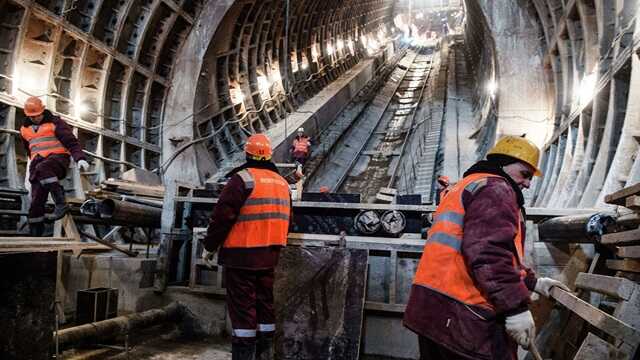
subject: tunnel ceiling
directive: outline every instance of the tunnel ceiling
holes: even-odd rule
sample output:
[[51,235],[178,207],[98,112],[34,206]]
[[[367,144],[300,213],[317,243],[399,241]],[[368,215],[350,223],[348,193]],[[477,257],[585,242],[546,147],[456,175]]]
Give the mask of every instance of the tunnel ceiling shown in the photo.
[[[185,0],[72,0],[4,1],[0,2],[0,79],[0,128],[18,128],[22,120],[22,112],[13,108],[21,105],[28,95],[43,96],[49,109],[60,114],[78,129],[78,135],[84,147],[98,157],[93,161],[98,179],[117,176],[127,168],[136,167],[153,169],[158,165],[160,157],[160,126],[165,95],[170,82],[172,68],[178,51],[195,22],[202,5],[199,1]],[[7,169],[7,152],[3,152],[1,175],[12,175]],[[0,179],[0,185],[11,185],[9,179]],[[21,149],[16,149],[20,168]]]
[[217,164],[241,150],[247,134],[263,131],[283,120],[285,116],[360,61],[367,54],[361,38],[378,39],[381,32],[386,35],[392,19],[392,0],[308,0],[291,2],[290,8],[289,37],[285,39],[285,1],[256,1],[237,1],[228,11],[217,30],[205,57],[198,83],[198,92],[194,108],[195,115],[196,136],[207,136],[217,130],[217,135],[208,142],[207,146]]
[[[94,155],[94,181],[117,176],[131,167],[154,169],[161,164],[163,128],[166,112],[185,100],[184,95],[170,98],[171,92],[186,92],[190,98],[187,109],[171,113],[189,117],[190,136],[196,138],[216,133],[206,144],[215,166],[239,150],[248,132],[267,130],[367,55],[361,36],[375,37],[385,24],[390,27],[394,4],[393,0],[300,0],[291,2],[289,35],[285,50],[284,1],[160,0],[0,0],[0,129],[17,129],[22,119],[21,104],[28,95],[45,96],[48,107],[66,118],[77,130],[83,146]],[[518,119],[532,116],[517,104],[536,105],[540,114],[532,124],[546,141],[542,165],[546,175],[537,185],[532,200],[537,206],[590,207],[600,204],[604,194],[640,180],[639,146],[636,137],[640,120],[630,101],[639,87],[634,76],[637,0],[543,0],[504,2],[466,0],[467,16],[466,34],[468,59],[476,78],[476,120],[479,125],[478,153],[483,153],[499,133],[519,131]],[[21,186],[12,174],[24,173],[25,155],[12,136],[0,135],[0,186]],[[486,96],[485,82],[493,78],[500,83],[496,97]],[[186,45],[193,37],[204,50],[193,60]],[[193,90],[183,88],[179,78],[188,71],[194,74]],[[221,13],[209,32],[201,13]],[[515,86],[541,89],[532,96],[522,96]],[[182,65],[180,76],[174,75],[180,58],[194,61]],[[206,39],[198,38],[196,32],[209,34]]]

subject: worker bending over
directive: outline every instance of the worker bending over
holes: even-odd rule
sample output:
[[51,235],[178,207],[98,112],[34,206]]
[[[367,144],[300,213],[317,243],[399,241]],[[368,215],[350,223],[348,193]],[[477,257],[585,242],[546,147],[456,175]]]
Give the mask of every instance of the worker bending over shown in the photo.
[[273,337],[275,330],[275,318],[273,304],[274,269],[277,264],[281,247],[286,246],[291,206],[288,182],[279,174],[275,165],[271,162],[272,150],[269,139],[263,133],[249,137],[245,147],[247,162],[230,173],[230,179],[222,191],[210,221],[206,236],[203,241],[204,248],[203,259],[208,266],[213,266],[213,257],[221,246],[218,263],[225,267],[225,281],[227,293],[227,304],[233,330],[232,339],[232,360],[247,360],[252,359],[265,360],[273,358]]
[[531,290],[549,298],[550,289],[555,285],[568,290],[561,282],[548,278],[538,278],[523,263],[523,249],[525,238],[525,216],[522,189],[529,188],[532,177],[542,175],[538,168],[539,150],[533,143],[521,137],[508,136],[501,139],[489,153],[487,160],[476,163],[464,174],[464,178],[448,190],[437,207],[415,278],[404,317],[404,325],[419,335],[421,359],[492,359],[517,359],[517,343],[527,349],[535,337],[534,319],[528,308]]
[[305,164],[310,154],[311,143],[310,139],[304,132],[304,128],[300,128],[297,130],[297,134],[291,146],[290,150],[294,161],[301,165]]
[[[25,120],[20,130],[21,136],[29,158],[29,179],[31,186],[31,203],[28,218],[31,236],[43,236],[45,220],[54,221],[63,217],[68,209],[65,198],[65,192],[59,181],[65,178],[70,162],[70,155],[77,162],[79,167],[85,171],[89,169],[89,164],[86,159],[79,142],[72,132],[72,128],[61,119],[47,110],[41,100],[36,97],[31,97],[26,100],[24,107]],[[50,192],[56,205],[53,214],[45,219],[45,205]]]

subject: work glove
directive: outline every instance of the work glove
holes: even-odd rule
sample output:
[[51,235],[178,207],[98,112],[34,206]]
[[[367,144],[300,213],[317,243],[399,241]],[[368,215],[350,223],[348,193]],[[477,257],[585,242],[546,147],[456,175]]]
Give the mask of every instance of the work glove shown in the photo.
[[510,337],[514,339],[517,343],[525,349],[528,349],[530,342],[535,339],[535,323],[531,313],[528,309],[527,311],[514,315],[506,317],[505,326],[506,326],[506,330]]
[[77,162],[79,169],[82,171],[88,171],[90,168],[90,164],[85,160],[81,160]]
[[205,265],[210,268],[212,268],[217,265],[216,264],[214,260],[216,254],[216,250],[211,252],[203,248],[202,257],[202,259]]
[[534,291],[547,298],[551,297],[550,296],[550,292],[552,287],[556,286],[566,291],[570,292],[571,290],[563,283],[557,280],[550,278],[544,277],[542,278],[538,278],[535,287]]

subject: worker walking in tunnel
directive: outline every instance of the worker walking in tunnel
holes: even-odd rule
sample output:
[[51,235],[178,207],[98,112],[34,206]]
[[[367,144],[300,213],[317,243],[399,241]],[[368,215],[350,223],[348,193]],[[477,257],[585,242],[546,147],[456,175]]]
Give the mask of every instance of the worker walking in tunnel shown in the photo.
[[271,160],[272,150],[269,139],[264,134],[257,134],[248,138],[245,148],[247,160],[245,164],[235,169],[229,174],[230,179],[222,191],[210,221],[204,242],[203,261],[210,266],[214,265],[214,255],[220,247],[218,263],[225,267],[225,281],[227,293],[227,304],[233,330],[232,339],[232,360],[258,359],[262,360],[273,359],[273,337],[275,330],[275,319],[273,303],[274,270],[278,262],[280,249],[286,245],[291,207],[289,187],[287,182],[279,173],[275,165]]
[[533,272],[523,264],[523,249],[525,238],[525,215],[522,189],[529,188],[532,177],[542,175],[538,168],[539,150],[535,144],[522,137],[507,136],[499,140],[484,161],[477,162],[464,175],[463,179],[451,187],[443,197],[434,215],[434,224],[430,229],[414,281],[404,317],[404,325],[419,335],[421,359],[517,359],[517,344],[527,348],[536,336],[533,317],[528,307],[532,290],[548,298],[553,285],[568,290],[561,282],[548,278],[537,278]]
[[[70,155],[77,162],[79,167],[85,171],[89,169],[89,164],[86,159],[78,140],[72,132],[72,128],[61,119],[47,110],[41,100],[37,97],[31,97],[26,100],[24,107],[25,120],[20,130],[21,136],[29,158],[29,181],[31,185],[31,203],[28,218],[31,236],[42,236],[44,231],[44,222],[57,220],[63,217],[68,209],[65,198],[65,192],[59,181],[65,178],[70,162]],[[56,205],[53,214],[45,219],[45,205],[50,192]]]
[[303,129],[302,127],[297,130],[297,134],[292,143],[290,150],[293,160],[299,164],[303,166],[306,162],[310,154],[311,142],[309,136],[305,135],[304,127]]

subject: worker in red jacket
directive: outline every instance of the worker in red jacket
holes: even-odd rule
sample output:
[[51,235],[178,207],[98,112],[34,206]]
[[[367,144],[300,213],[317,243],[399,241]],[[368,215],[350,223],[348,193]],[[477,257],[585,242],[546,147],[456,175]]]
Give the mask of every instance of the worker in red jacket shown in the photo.
[[[78,140],[74,135],[71,128],[64,121],[47,110],[41,100],[37,97],[31,97],[26,100],[24,107],[25,120],[20,130],[21,136],[29,158],[29,179],[31,186],[31,203],[28,218],[31,236],[42,236],[44,231],[44,224],[45,220],[54,221],[63,217],[68,210],[66,203],[64,190],[59,181],[65,178],[71,157],[76,161],[82,170],[88,170],[89,166]],[[56,205],[53,214],[45,219],[45,205],[50,192]]]
[[311,142],[309,137],[305,133],[304,129],[302,127],[298,129],[296,137],[294,139],[290,149],[292,156],[293,160],[301,165],[305,164],[310,154],[311,149]]
[[225,281],[227,293],[227,304],[233,330],[232,339],[232,360],[243,360],[256,359],[262,360],[273,359],[273,337],[275,330],[275,316],[273,306],[274,269],[277,264],[281,248],[286,245],[291,207],[291,202],[288,182],[279,174],[275,165],[271,162],[272,150],[269,139],[264,134],[256,134],[248,139],[245,148],[247,159],[246,163],[232,171],[228,182],[222,191],[210,221],[206,236],[203,241],[204,248],[203,257],[205,264],[213,267],[214,255],[219,249],[218,263],[225,267]]
[[542,176],[538,167],[539,149],[533,143],[521,137],[508,136],[500,139],[485,160],[475,164],[464,174],[464,178],[448,190],[443,196],[435,214],[417,270],[404,317],[404,325],[418,334],[421,358],[430,360],[449,359],[517,360],[517,344],[527,348],[536,335],[534,321],[528,306],[531,292],[536,291],[547,298],[553,285],[568,290],[561,282],[548,278],[536,278],[535,274],[523,264],[523,249],[525,237],[525,216],[522,189],[529,188],[533,175]]

